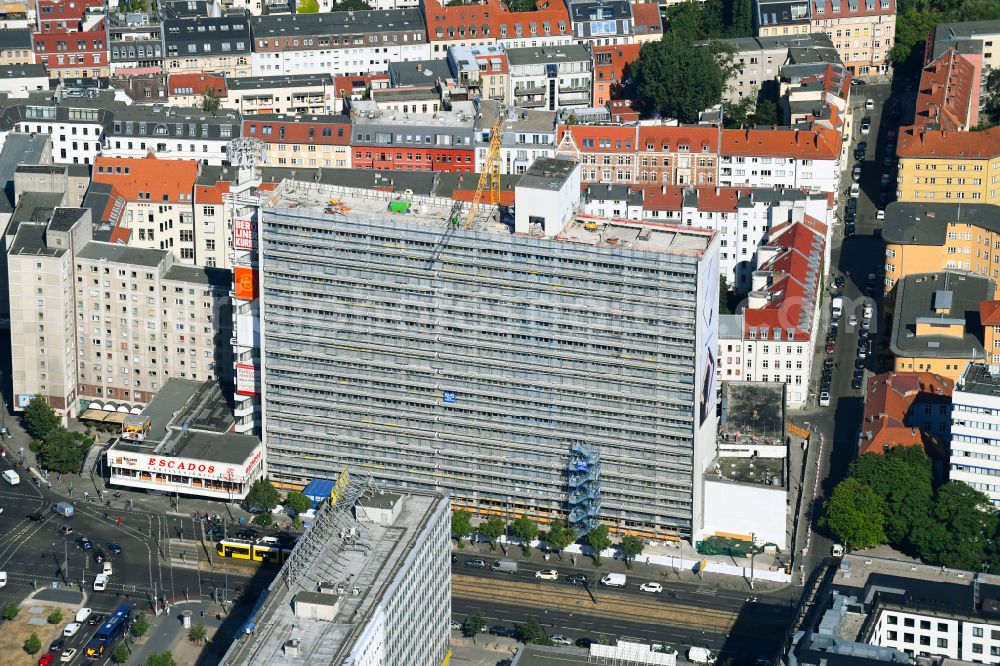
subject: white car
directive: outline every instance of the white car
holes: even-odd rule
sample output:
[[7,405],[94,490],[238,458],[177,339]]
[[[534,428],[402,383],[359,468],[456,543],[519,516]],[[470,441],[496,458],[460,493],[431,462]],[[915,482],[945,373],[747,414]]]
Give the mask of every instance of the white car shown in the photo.
[[857,325],[858,319],[856,315],[851,315],[848,320],[848,326],[853,327]]
[[64,663],[68,663],[72,661],[78,652],[77,648],[68,648],[62,652],[60,658],[60,662]]
[[822,406],[830,406],[830,393],[826,391],[820,392],[819,405]]
[[569,646],[573,644],[573,640],[565,635],[557,634],[550,637],[551,642],[556,645]]
[[63,634],[64,637],[72,637],[78,632],[82,625],[76,622],[68,624],[64,629]]
[[884,220],[885,218],[885,210],[883,209],[878,209],[876,215],[877,220]]
[[96,574],[93,584],[93,589],[96,591],[102,591],[106,590],[109,579],[107,575],[103,574]]
[[863,135],[868,135],[870,134],[870,130],[871,128],[870,123],[866,122],[861,123],[860,133]]
[[535,577],[536,579],[549,580],[557,580],[559,575],[557,571],[549,569],[551,570],[541,570],[536,572]]
[[86,621],[92,613],[92,609],[85,607],[76,612],[75,618],[75,622],[82,623]]
[[639,586],[641,591],[646,592],[654,593],[658,593],[662,592],[663,588],[661,584],[656,582],[647,582]]
[[875,104],[873,99],[870,98],[866,100],[865,107],[866,110],[873,110]]
[[854,183],[850,186],[849,195],[852,198],[858,198],[860,193],[860,186],[858,183]]
[[5,587],[7,583],[7,577],[8,579],[7,572],[5,571],[0,571],[0,588]]

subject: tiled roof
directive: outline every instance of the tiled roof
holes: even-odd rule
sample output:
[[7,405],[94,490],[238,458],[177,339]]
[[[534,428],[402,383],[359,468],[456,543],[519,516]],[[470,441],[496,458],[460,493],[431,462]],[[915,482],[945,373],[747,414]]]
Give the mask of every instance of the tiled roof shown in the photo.
[[188,160],[160,160],[151,155],[144,158],[113,158],[100,156],[95,159],[93,178],[94,182],[111,184],[117,192],[128,201],[147,201],[151,203],[165,202],[176,203],[190,203],[198,171],[198,163]]
[[[388,74],[367,74],[369,75],[346,76],[336,76],[334,79],[335,90],[338,97],[345,95],[349,96],[355,92],[360,93],[370,87],[388,87],[389,79]],[[383,84],[380,86],[376,85],[379,83]]]
[[661,152],[671,152],[678,151],[680,146],[688,146],[688,150],[693,153],[718,153],[719,145],[719,130],[713,127],[697,126],[644,126],[639,126],[639,151],[651,150]]
[[985,326],[990,325],[995,326],[1000,324],[1000,301],[994,300],[982,301],[980,304],[980,323]]
[[932,433],[925,433],[910,423],[907,418],[914,403],[940,405],[950,403],[954,384],[952,380],[933,373],[887,372],[871,377],[866,388],[864,415],[859,440],[859,454],[872,453],[881,454],[888,448],[899,446],[923,446],[928,449],[928,453],[940,453],[939,444]]
[[[266,115],[264,116],[246,116],[243,122],[243,136],[252,136],[266,143],[310,144],[323,145],[349,145],[351,136],[350,118],[346,116],[292,116]],[[272,127],[270,134],[266,133],[263,127]]]
[[[481,4],[444,6],[437,0],[425,0],[424,13],[429,41],[461,41],[504,38],[508,39],[568,35],[572,35],[568,12],[563,3],[559,2],[550,7],[530,12],[510,12],[502,0],[487,0]],[[535,27],[534,36],[531,30],[532,23]],[[505,31],[501,31],[501,26],[506,26]]]
[[634,33],[638,36],[658,34],[663,33],[663,26],[661,18],[659,5],[655,3],[633,3],[632,8],[634,27]]
[[641,47],[641,44],[623,44],[612,46],[606,45],[594,46],[593,50],[595,81],[599,80],[597,72],[603,71],[604,75],[602,81],[617,81],[624,78],[624,70],[626,66],[637,58]]
[[213,89],[216,95],[224,98],[227,93],[225,76],[206,73],[198,73],[196,74],[173,74],[168,77],[168,92],[169,96],[188,95],[201,95]]
[[927,158],[945,158],[988,159],[1000,156],[1000,126],[978,131],[959,132],[946,130],[923,129],[917,126],[909,126],[900,129],[897,154],[900,158],[922,157]]
[[195,185],[195,202],[199,204],[208,204],[221,205],[223,202],[223,195],[230,191],[231,182],[223,180],[211,185]]
[[634,153],[636,149],[637,127],[622,127],[602,125],[560,125],[557,129],[557,145],[562,145],[564,141],[581,152],[590,153],[618,153],[627,152]]
[[959,54],[953,49],[948,49],[941,57],[923,67],[916,103],[915,124],[932,129],[942,129],[958,131],[967,130],[978,125],[979,94],[981,79],[981,67],[970,59]]
[[826,128],[818,128],[810,130],[780,129],[742,129],[722,130],[722,155],[770,157],[787,157],[821,159],[835,159],[839,157],[842,138],[838,131]]

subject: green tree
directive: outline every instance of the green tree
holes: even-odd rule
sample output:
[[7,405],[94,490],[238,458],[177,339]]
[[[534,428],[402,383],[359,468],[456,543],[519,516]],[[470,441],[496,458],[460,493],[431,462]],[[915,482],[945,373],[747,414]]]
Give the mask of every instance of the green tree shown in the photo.
[[890,53],[890,59],[897,68],[918,69],[923,59],[924,46],[928,34],[943,17],[941,13],[929,7],[916,8],[911,7],[897,14],[897,25],[894,45]]
[[601,560],[601,553],[612,545],[612,541],[609,534],[609,528],[605,525],[599,525],[587,533],[586,537],[586,541],[593,551],[593,557],[595,565],[600,566]]
[[666,34],[691,41],[701,38],[701,4],[696,0],[687,0],[669,6],[666,13]]
[[277,506],[280,500],[279,492],[274,487],[268,479],[259,479],[253,483],[250,490],[247,495],[245,502],[251,511],[258,512],[269,512]]
[[733,63],[727,49],[717,43],[702,47],[695,47],[689,39],[668,33],[662,40],[643,45],[638,57],[629,68],[633,97],[641,101],[646,116],[660,115],[665,118],[675,118],[685,123],[697,122],[700,112],[720,102]]
[[725,276],[720,276],[719,287],[719,314],[733,314],[729,306],[729,293],[728,284]]
[[838,540],[854,549],[863,549],[885,543],[887,539],[884,528],[885,520],[885,504],[882,498],[870,487],[854,478],[849,477],[836,486],[832,495],[824,504],[821,524],[828,528]]
[[301,518],[297,515],[292,517],[292,529],[297,530],[303,530],[303,522]]
[[481,535],[489,540],[491,550],[495,548],[496,541],[500,536],[505,534],[505,526],[503,520],[497,516],[490,516],[486,521],[480,524],[479,531]]
[[44,440],[50,431],[60,426],[60,420],[53,409],[48,405],[46,397],[42,395],[35,395],[29,402],[24,411],[24,419],[27,431],[34,439]]
[[699,14],[699,38],[706,39],[704,38],[716,39],[725,37],[727,30],[725,16],[726,8],[723,0],[705,0],[701,6],[701,10]]
[[26,653],[33,655],[40,651],[41,647],[41,642],[36,632],[32,632],[30,636],[23,642],[23,648]]
[[[210,113],[214,116],[220,107],[221,103],[221,98],[213,86],[203,93],[200,106],[203,112]],[[316,3],[317,11],[319,10],[317,0],[305,0]]]
[[130,629],[131,632],[135,637],[140,638],[146,634],[150,627],[149,621],[145,613],[140,613],[133,623]]
[[777,103],[770,99],[762,99],[758,101],[753,114],[754,122],[757,126],[768,127],[780,124],[779,112]]
[[154,654],[147,658],[143,666],[177,666],[170,650],[162,653]]
[[550,639],[546,636],[538,618],[533,615],[529,615],[524,622],[517,627],[520,633],[521,640],[525,643],[530,643],[542,645],[553,645]]
[[9,602],[3,609],[3,618],[8,621],[13,620],[18,616],[19,610],[18,606],[13,602]]
[[488,621],[481,611],[477,611],[466,619],[465,628],[468,633],[473,639],[475,641],[476,636],[486,628]]
[[508,6],[511,12],[529,12],[537,10],[534,0],[508,0]]
[[452,511],[451,522],[451,528],[452,534],[460,540],[472,533],[473,529],[471,522],[471,513],[464,510]]
[[987,117],[980,119],[986,121],[991,125],[1000,124],[1000,69],[991,69],[987,78],[982,97],[983,115]]
[[727,102],[723,102],[723,124],[726,129],[738,129],[746,126],[749,118],[751,118],[754,106],[755,97],[748,95],[736,103]]
[[363,0],[343,0],[340,2],[334,3],[331,7],[331,12],[344,11],[364,11],[372,9],[370,5]]
[[129,650],[124,641],[120,641],[116,645],[111,654],[111,660],[118,664],[125,664],[129,658],[130,654]]
[[916,551],[910,537],[917,531],[917,527],[925,524],[931,514],[934,495],[932,463],[920,447],[896,447],[884,454],[866,454],[853,461],[848,474],[871,488],[885,502],[885,531],[889,542],[908,551]]
[[207,629],[204,623],[199,622],[199,623],[192,625],[189,630],[187,636],[188,640],[196,645],[201,645],[207,639]]
[[63,619],[63,614],[61,610],[57,608],[51,611],[47,618],[47,622],[53,625],[61,623]]
[[312,507],[312,500],[303,493],[299,491],[292,491],[287,494],[284,503],[296,516],[309,511]]
[[318,13],[320,10],[320,6],[318,0],[296,0],[296,13],[301,14],[309,14]]
[[555,520],[550,525],[549,529],[546,533],[544,539],[547,545],[556,552],[560,559],[563,550],[570,545],[576,540],[576,532],[571,528],[562,520]]
[[631,562],[642,553],[645,547],[645,543],[638,537],[631,535],[626,535],[621,540],[619,545],[625,557],[626,565],[631,569]]
[[731,7],[730,23],[727,29],[728,36],[733,38],[744,37],[749,37],[753,35],[752,16],[751,0],[732,0]]
[[254,516],[253,520],[251,522],[255,525],[261,527],[268,527],[272,525],[274,521],[272,515],[269,513],[261,513]]
[[515,519],[510,526],[512,535],[522,540],[523,548],[530,549],[530,544],[537,536],[539,532],[538,525],[524,514]]
[[[986,495],[961,482],[951,481],[941,486],[938,490],[933,507],[932,520],[912,536],[921,558],[932,564],[977,571],[987,559],[987,549],[997,530],[997,518]],[[936,525],[944,529],[935,529]]]
[[58,426],[47,433],[39,450],[41,465],[48,470],[60,473],[80,473],[85,457],[85,449],[80,440],[71,432],[62,427]]

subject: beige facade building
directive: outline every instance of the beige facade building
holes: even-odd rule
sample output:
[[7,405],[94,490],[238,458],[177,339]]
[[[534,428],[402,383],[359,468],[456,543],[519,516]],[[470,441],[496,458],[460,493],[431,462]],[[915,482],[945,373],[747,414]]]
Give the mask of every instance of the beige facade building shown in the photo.
[[812,32],[826,32],[832,40],[844,65],[856,76],[884,74],[888,69],[888,55],[895,42],[896,8],[895,0],[816,0],[812,5]]
[[297,75],[263,76],[247,77],[228,81],[227,95],[221,106],[237,110],[243,115],[257,114],[322,114],[332,112],[336,104],[336,94],[333,78],[330,74],[303,74]]

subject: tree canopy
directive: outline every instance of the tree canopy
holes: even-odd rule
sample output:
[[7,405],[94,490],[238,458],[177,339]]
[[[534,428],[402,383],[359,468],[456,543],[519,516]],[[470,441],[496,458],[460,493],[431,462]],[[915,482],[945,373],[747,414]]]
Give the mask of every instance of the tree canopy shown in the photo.
[[298,491],[292,491],[287,494],[285,500],[285,505],[297,515],[309,511],[312,507],[312,500],[302,492]]
[[451,528],[452,534],[456,536],[460,539],[467,536],[472,533],[473,529],[471,523],[471,516],[470,512],[463,510],[452,511],[451,522]]
[[82,469],[87,449],[93,442],[81,433],[68,431],[60,425],[49,431],[45,437],[38,451],[41,465],[46,469],[60,473],[79,473]]
[[702,2],[695,0],[686,0],[668,7],[666,16],[667,32],[685,36],[691,39],[716,39],[740,37],[749,37],[753,35],[751,0],[706,0]]
[[550,548],[558,553],[562,551],[576,540],[576,534],[574,530],[566,525],[566,523],[560,520],[556,520],[551,523],[549,529],[545,535],[545,542]]
[[631,535],[626,535],[621,540],[619,544],[626,561],[627,565],[642,553],[645,547],[645,543],[638,537]]
[[848,477],[836,487],[830,499],[825,503],[823,522],[839,540],[855,549],[863,549],[882,544],[887,541],[884,528],[884,500],[868,486],[857,479]]
[[516,520],[512,521],[510,526],[511,534],[516,537],[521,539],[524,544],[527,545],[536,538],[539,532],[538,525],[525,515],[521,515]]
[[898,0],[895,42],[890,57],[895,67],[916,70],[922,65],[926,41],[929,34],[937,24],[947,22],[958,22],[996,19],[1000,14],[1000,0]]
[[368,3],[363,0],[341,0],[341,2],[334,3],[331,7],[330,12],[344,11],[360,11],[371,10],[372,8]]
[[320,6],[318,0],[296,0],[296,13],[301,14],[305,14],[318,13],[320,10]]
[[639,100],[645,115],[677,119],[684,123],[696,123],[701,111],[720,103],[727,80],[732,72],[730,50],[719,42],[702,47],[695,47],[689,34],[678,35],[671,30],[660,41],[644,44],[638,57],[628,68],[632,97]]
[[609,528],[605,525],[598,525],[587,533],[586,538],[588,545],[592,548],[594,560],[596,564],[600,563],[602,551],[610,547],[612,543],[609,532]]
[[503,520],[497,516],[490,516],[487,520],[480,524],[479,529],[479,533],[490,541],[491,546],[495,543],[496,539],[505,533],[506,529]]
[[279,492],[274,487],[268,479],[259,479],[253,483],[245,501],[251,511],[260,512],[269,512],[277,506],[280,500]]
[[27,431],[34,439],[43,440],[48,435],[50,431],[60,426],[60,419],[49,405],[45,396],[41,395],[35,395],[30,400],[24,411],[24,418]]
[[171,651],[167,651],[162,653],[154,654],[148,657],[144,663],[144,666],[177,666],[176,662],[173,657]]

